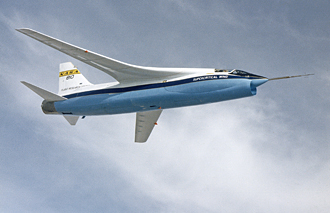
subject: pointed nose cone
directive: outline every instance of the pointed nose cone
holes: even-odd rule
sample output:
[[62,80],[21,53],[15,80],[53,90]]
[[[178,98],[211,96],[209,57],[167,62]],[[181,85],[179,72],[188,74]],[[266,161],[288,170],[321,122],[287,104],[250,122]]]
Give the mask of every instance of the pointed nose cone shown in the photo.
[[251,90],[251,93],[254,95],[256,95],[257,91],[256,87],[257,87],[267,82],[268,80],[267,78],[263,78],[261,79],[257,79],[251,80],[250,86]]
[[251,81],[251,87],[254,87],[255,88],[267,82],[269,80],[266,78],[262,79],[256,79]]

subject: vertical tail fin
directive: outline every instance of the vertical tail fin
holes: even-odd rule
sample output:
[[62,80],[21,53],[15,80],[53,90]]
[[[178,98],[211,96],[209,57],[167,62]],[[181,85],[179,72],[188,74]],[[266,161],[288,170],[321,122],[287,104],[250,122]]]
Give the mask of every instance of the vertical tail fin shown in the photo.
[[71,62],[67,62],[65,63],[61,63],[60,65],[59,78],[59,90],[58,94],[62,96],[70,94],[74,92],[74,91],[83,87],[92,85],[79,71]]

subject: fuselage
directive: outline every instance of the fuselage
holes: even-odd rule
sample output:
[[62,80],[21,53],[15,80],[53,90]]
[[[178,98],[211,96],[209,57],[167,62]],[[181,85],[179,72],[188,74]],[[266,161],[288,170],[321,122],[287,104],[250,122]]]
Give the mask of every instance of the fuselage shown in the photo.
[[256,87],[268,81],[267,78],[249,73],[239,70],[221,70],[213,69],[208,73],[198,73],[175,79],[151,83],[127,86],[118,84],[108,87],[100,88],[99,86],[87,88],[72,93],[64,96],[68,100],[59,101],[51,103],[44,102],[42,106],[43,110],[46,114],[50,114],[59,113],[57,114],[84,116],[93,115],[98,115],[115,114],[137,112],[181,107],[211,103],[246,97],[252,96],[256,94]]

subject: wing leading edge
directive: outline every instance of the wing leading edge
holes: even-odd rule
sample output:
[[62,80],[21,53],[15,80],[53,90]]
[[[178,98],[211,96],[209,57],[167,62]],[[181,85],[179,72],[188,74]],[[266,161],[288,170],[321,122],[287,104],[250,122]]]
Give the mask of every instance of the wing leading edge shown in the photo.
[[116,60],[91,51],[82,48],[68,43],[44,34],[30,29],[15,29],[18,31],[49,46],[66,54],[74,58],[92,66],[110,75],[122,84],[134,84],[142,82],[161,81],[165,78],[172,77],[179,77],[183,75],[187,75],[187,73],[182,73],[181,74],[182,70],[172,68],[166,69],[167,68],[162,68],[146,67],[133,65]]

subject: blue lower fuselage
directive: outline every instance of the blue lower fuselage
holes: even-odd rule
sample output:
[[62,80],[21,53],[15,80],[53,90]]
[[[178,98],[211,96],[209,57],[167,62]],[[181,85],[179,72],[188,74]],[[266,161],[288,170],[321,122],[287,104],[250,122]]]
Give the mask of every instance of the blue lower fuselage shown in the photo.
[[94,115],[117,114],[173,108],[211,103],[252,96],[256,94],[256,87],[266,82],[269,79],[234,78],[228,78],[224,79],[214,78],[201,79],[191,78],[189,81],[188,79],[174,82],[169,82],[121,88],[111,88],[93,91],[78,93],[67,96],[68,100],[59,101],[54,103],[55,108],[58,113],[74,115]]

